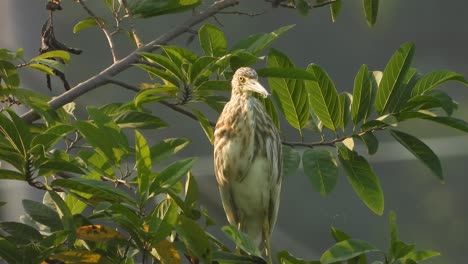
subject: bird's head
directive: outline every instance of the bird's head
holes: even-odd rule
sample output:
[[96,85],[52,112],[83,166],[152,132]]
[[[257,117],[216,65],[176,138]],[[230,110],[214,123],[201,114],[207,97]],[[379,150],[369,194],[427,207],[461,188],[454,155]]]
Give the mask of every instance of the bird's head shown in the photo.
[[237,69],[234,75],[231,83],[232,85],[232,93],[237,95],[246,94],[256,93],[260,94],[264,98],[268,96],[269,94],[265,88],[258,82],[258,76],[255,70],[251,68],[247,67],[242,67]]

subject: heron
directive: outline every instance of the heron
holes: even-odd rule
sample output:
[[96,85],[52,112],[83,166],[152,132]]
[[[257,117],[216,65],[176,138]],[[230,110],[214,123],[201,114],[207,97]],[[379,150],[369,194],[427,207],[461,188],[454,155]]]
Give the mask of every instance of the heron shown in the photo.
[[259,83],[256,71],[247,67],[241,67],[234,73],[231,83],[232,87],[231,98],[226,104],[216,124],[214,135],[214,166],[215,174],[218,184],[223,207],[229,223],[248,235],[251,240],[260,248],[265,250],[265,254],[271,264],[270,236],[276,223],[279,205],[282,180],[282,151],[280,134],[261,102],[253,94],[258,94],[265,98],[269,95],[266,89]]

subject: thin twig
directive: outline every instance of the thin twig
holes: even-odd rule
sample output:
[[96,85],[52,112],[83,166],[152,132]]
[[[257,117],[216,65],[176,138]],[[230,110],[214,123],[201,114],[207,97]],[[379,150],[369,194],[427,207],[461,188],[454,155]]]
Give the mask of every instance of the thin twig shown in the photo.
[[264,11],[256,13],[250,13],[239,11],[221,11],[223,12],[219,12],[219,14],[238,15],[241,15],[246,16],[253,17],[262,15],[266,13],[266,11]]
[[79,2],[83,8],[96,22],[106,37],[114,63],[118,61],[116,54],[112,37],[110,33],[101,19],[97,16],[94,13],[85,3],[83,0],[77,0],[78,4]]
[[[170,41],[181,35],[197,24],[211,17],[220,11],[238,4],[240,0],[220,0],[215,3],[204,11],[194,16],[150,42],[137,49],[124,58],[114,63],[104,70],[85,81],[78,84],[73,88],[48,102],[52,109],[56,109],[74,100],[84,94],[98,87],[101,87],[109,82],[109,78],[116,75],[130,67],[139,60],[141,52],[150,52],[155,50],[166,44]],[[31,123],[40,118],[40,117],[33,109],[22,115],[24,121]]]
[[127,2],[127,0],[121,0],[122,5],[123,4],[127,17],[128,15],[130,27],[133,37],[138,48],[142,46],[143,45],[139,37],[135,27],[133,15],[132,11],[131,11]]
[[[267,2],[272,3],[274,7],[280,6],[281,7],[287,8],[296,9],[296,6],[293,4],[286,3],[282,3],[282,1],[274,0],[264,0]],[[331,0],[329,1],[317,4],[311,5],[309,3],[309,8],[311,9],[318,8],[332,4],[338,1],[336,0]]]

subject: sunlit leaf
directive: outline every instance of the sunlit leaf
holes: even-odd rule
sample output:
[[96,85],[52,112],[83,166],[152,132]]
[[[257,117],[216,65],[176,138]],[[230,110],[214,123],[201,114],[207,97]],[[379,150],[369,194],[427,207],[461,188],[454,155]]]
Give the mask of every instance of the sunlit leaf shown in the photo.
[[[307,93],[304,86],[304,82],[302,80],[298,80],[282,78],[268,78],[269,85],[276,100],[287,121],[302,134],[301,130],[305,125],[309,118],[309,106],[307,97]],[[288,57],[282,53],[274,49],[270,49],[268,56],[267,63],[268,68],[269,67],[294,68],[294,66]]]
[[151,129],[164,128],[169,125],[163,120],[149,113],[137,111],[126,111],[128,112],[123,112],[114,116],[113,117],[114,122],[118,124],[122,128],[145,129]]
[[317,81],[305,81],[305,86],[308,93],[310,105],[319,119],[320,119],[324,126],[336,132],[341,123],[341,107],[338,93],[333,82],[326,72],[320,67],[318,65],[310,64],[307,68],[307,70],[315,75]]
[[408,43],[403,45],[395,52],[385,68],[381,82],[377,91],[375,105],[376,109],[379,114],[398,111],[398,105],[404,103],[402,96],[405,92],[405,88],[402,84],[409,69],[414,53],[414,44]]
[[138,131],[135,131],[135,152],[136,164],[135,164],[137,171],[137,178],[138,188],[139,194],[142,199],[146,200],[149,189],[150,182],[149,178],[151,173],[152,164],[151,163],[151,158],[150,149],[146,140],[142,134]]
[[98,24],[96,20],[97,19],[98,19],[102,22],[100,23],[105,23],[105,21],[101,18],[93,17],[89,17],[87,18],[82,20],[75,24],[75,25],[73,28],[73,33],[76,33],[82,30],[90,27],[97,26]]
[[468,84],[464,77],[457,73],[450,71],[446,70],[442,70],[427,74],[420,78],[414,87],[412,91],[413,96],[426,94],[436,87],[448,81],[457,81],[468,85]]
[[332,191],[336,184],[338,177],[338,163],[335,156],[329,151],[324,149],[306,149],[303,154],[302,160],[303,164],[304,170],[305,175],[310,179],[315,190],[323,196],[327,195]]
[[351,107],[351,117],[355,125],[366,118],[368,112],[371,107],[372,103],[372,93],[373,91],[371,75],[368,70],[367,65],[363,64],[361,67],[355,78],[354,83],[353,95],[353,99]]
[[226,53],[227,46],[227,42],[225,38],[224,33],[217,27],[213,25],[209,24],[204,24],[200,29],[198,34],[201,48],[202,48],[206,56],[219,57]]
[[47,52],[46,52],[39,55],[31,59],[31,61],[35,61],[38,62],[42,60],[43,59],[54,59],[58,58],[62,60],[66,63],[68,63],[70,60],[70,56],[69,52],[62,50],[55,50]]

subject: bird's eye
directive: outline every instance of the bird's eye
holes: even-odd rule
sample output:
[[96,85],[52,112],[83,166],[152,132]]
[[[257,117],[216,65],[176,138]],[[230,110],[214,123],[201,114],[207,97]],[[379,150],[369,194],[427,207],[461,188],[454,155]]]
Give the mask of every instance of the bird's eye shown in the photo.
[[239,81],[243,83],[244,81],[245,83],[245,78],[241,76],[240,78],[239,76]]

